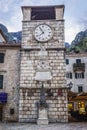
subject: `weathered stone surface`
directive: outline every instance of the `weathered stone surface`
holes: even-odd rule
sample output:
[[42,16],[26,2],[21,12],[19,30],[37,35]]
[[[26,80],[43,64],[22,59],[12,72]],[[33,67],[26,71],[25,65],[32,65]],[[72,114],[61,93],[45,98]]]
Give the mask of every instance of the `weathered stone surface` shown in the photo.
[[[2,108],[3,106],[2,120],[5,121],[18,121],[18,100],[19,96],[18,95],[19,79],[20,75],[19,76],[20,64],[20,55],[19,48],[5,48],[4,47],[4,45],[2,49],[1,47],[0,49],[0,53],[1,52],[5,53],[5,56],[4,63],[0,63],[0,75],[1,73],[4,77],[3,84],[3,89],[0,89],[0,92],[6,92],[8,94],[7,103],[5,105],[1,104]],[[14,114],[12,114],[10,113],[10,109],[14,109]],[[3,48],[4,48],[4,50],[3,52]]]
[[[38,114],[38,110],[37,112],[38,109],[36,104],[37,104],[38,101],[39,103],[40,95],[39,96],[40,89],[38,88],[33,89],[35,88],[28,89],[29,88],[25,89],[22,90],[26,90],[25,91],[22,91],[23,92],[20,97],[21,102],[20,103],[19,115],[22,115],[20,116],[19,117],[21,122],[21,119],[25,119],[25,118],[29,120],[30,120],[32,114],[33,120],[34,118],[35,122]],[[59,118],[61,123],[61,120],[66,117],[66,121],[67,119],[68,114],[67,111],[67,107],[66,103],[63,102],[67,101],[67,97],[65,95],[65,91],[62,96],[58,96],[58,88],[54,89],[56,88],[52,89],[51,88],[51,92],[55,92],[56,93],[55,97],[54,95],[50,97],[49,95],[48,97],[47,90],[46,88],[45,91],[46,96],[47,94],[46,98],[46,102],[48,103],[48,113],[49,121],[53,119],[56,121],[54,122],[57,122],[57,118],[58,120]],[[26,91],[26,94],[27,93],[32,92],[32,94],[27,96],[27,100],[26,101],[26,96],[24,96],[25,92]],[[22,88],[21,87],[20,92],[21,92]],[[26,115],[25,117],[23,116]],[[36,96],[35,94],[36,92]],[[62,118],[61,117],[62,115]]]
[[[20,91],[19,89],[20,96],[20,100],[24,100],[23,101],[19,101],[20,105],[19,114],[19,121],[21,122],[26,121],[24,122],[31,121],[36,121],[37,123],[37,115],[38,113],[37,102],[39,102],[40,98],[40,93],[41,83],[35,80],[35,75],[38,69],[38,67],[37,67],[40,60],[41,60],[39,55],[38,54],[40,51],[40,47],[43,46],[47,52],[48,56],[47,54],[45,61],[46,59],[49,64],[49,69],[51,73],[52,77],[53,78],[49,81],[45,81],[44,84],[45,91],[46,101],[48,104],[48,113],[49,121],[52,122],[67,122],[67,115],[68,117],[67,108],[67,91],[65,87],[66,87],[65,72],[65,68],[64,49],[64,21],[60,19],[62,19],[63,9],[55,10],[58,11],[59,11],[56,15],[57,20],[45,20],[44,23],[47,24],[52,27],[53,31],[53,36],[48,42],[42,43],[37,42],[34,37],[33,33],[36,26],[40,24],[43,24],[43,20],[33,21],[34,20],[30,21],[29,19],[26,21],[25,22],[26,17],[25,17],[26,12],[30,11],[31,10],[27,8],[25,9],[24,10],[24,19],[22,27],[23,28],[22,33],[22,43],[21,60],[20,79]],[[58,90],[61,88],[61,91]],[[29,104],[30,104],[30,106],[26,105]],[[28,15],[28,14],[26,15],[27,17]]]

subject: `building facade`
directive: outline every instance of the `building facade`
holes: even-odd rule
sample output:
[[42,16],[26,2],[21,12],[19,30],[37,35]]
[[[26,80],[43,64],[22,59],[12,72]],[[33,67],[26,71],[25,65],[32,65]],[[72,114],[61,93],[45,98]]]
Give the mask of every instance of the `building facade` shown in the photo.
[[[40,52],[41,48],[44,48],[47,52],[47,60],[49,64],[49,69],[52,75],[52,79],[49,81],[44,82],[46,101],[48,105],[48,118],[49,122],[67,122],[68,120],[67,105],[67,93],[65,75],[65,70],[64,49],[65,49],[64,42],[64,21],[63,17],[64,11],[64,7],[65,6],[62,5],[58,6],[54,6],[30,7],[26,6],[22,7],[23,16],[22,27],[22,37],[21,52],[21,56],[20,77],[20,85],[19,92],[20,96],[19,103],[19,122],[36,122],[38,117],[38,111],[37,104],[40,100],[40,96],[41,82],[37,81],[35,78],[36,73],[38,70],[38,64],[41,63],[43,67],[44,68],[45,68],[46,58],[42,63],[42,58],[41,60],[38,53]],[[45,75],[40,75],[39,78],[41,77],[42,80],[43,76],[45,79]]]
[[[64,13],[64,5],[61,5],[57,6],[48,6],[30,7],[26,6],[22,7],[23,16],[22,27],[22,41],[21,48],[19,44],[13,43],[7,43],[6,39],[2,31],[0,31],[0,120],[4,121],[8,121],[31,122],[37,122],[38,116],[38,105],[37,105],[40,100],[41,90],[41,86],[43,82],[44,85],[45,95],[47,106],[48,104],[47,110],[47,114],[49,122],[66,122],[68,121],[67,98],[67,92],[65,74],[65,57],[64,53],[65,49],[64,42],[64,21],[63,17]],[[40,80],[37,80],[39,76]]]
[[68,85],[71,81],[73,85],[72,86],[71,90],[74,92],[79,92],[77,93],[83,92],[87,92],[87,54],[86,52],[84,53],[72,53],[66,54],[66,80]]
[[18,121],[18,94],[19,82],[19,78],[20,74],[19,76],[20,64],[20,45],[12,44],[14,43],[8,44],[4,35],[5,34],[1,34],[4,32],[0,33],[0,121]]

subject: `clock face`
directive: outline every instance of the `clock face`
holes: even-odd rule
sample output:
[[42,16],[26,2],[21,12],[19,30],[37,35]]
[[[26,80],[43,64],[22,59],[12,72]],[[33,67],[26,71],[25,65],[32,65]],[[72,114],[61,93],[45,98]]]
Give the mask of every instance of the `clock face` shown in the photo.
[[34,31],[34,36],[37,41],[41,42],[45,42],[51,39],[53,35],[53,33],[52,29],[49,25],[45,24],[41,24],[37,26]]

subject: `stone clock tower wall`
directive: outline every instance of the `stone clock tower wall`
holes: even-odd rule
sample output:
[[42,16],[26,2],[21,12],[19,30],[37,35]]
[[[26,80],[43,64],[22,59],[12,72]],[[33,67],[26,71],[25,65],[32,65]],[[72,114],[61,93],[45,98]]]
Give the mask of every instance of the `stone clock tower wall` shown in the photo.
[[[19,91],[20,95],[19,106],[19,122],[36,122],[38,117],[38,112],[37,103],[40,99],[40,93],[41,83],[37,81],[35,81],[35,75],[37,71],[37,65],[39,61],[38,51],[39,52],[40,51],[40,47],[43,46],[46,50],[48,53],[47,59],[48,59],[49,64],[49,68],[52,75],[52,79],[51,80],[44,83],[45,92],[46,100],[47,104],[48,102],[48,116],[49,122],[66,122],[68,121],[67,102],[67,93],[65,75],[65,68],[64,49],[65,49],[64,44],[64,19],[63,21],[64,6],[62,5],[58,6],[40,7],[30,7],[26,6],[22,7],[23,16],[22,29],[22,36],[21,55],[21,59],[20,78],[20,87]],[[42,24],[44,23],[52,27],[53,31],[53,36],[49,41],[42,43],[35,40],[34,35],[34,30],[37,25]],[[32,16],[33,18],[32,14],[33,10],[42,9],[44,10],[48,8],[52,8],[54,11],[54,15],[56,16],[52,19],[33,19]]]

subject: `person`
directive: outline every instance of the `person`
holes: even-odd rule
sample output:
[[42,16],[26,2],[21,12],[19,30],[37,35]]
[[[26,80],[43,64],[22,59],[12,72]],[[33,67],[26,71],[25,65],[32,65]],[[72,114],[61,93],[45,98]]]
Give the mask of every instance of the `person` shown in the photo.
[[85,106],[85,109],[87,115],[87,106]]

